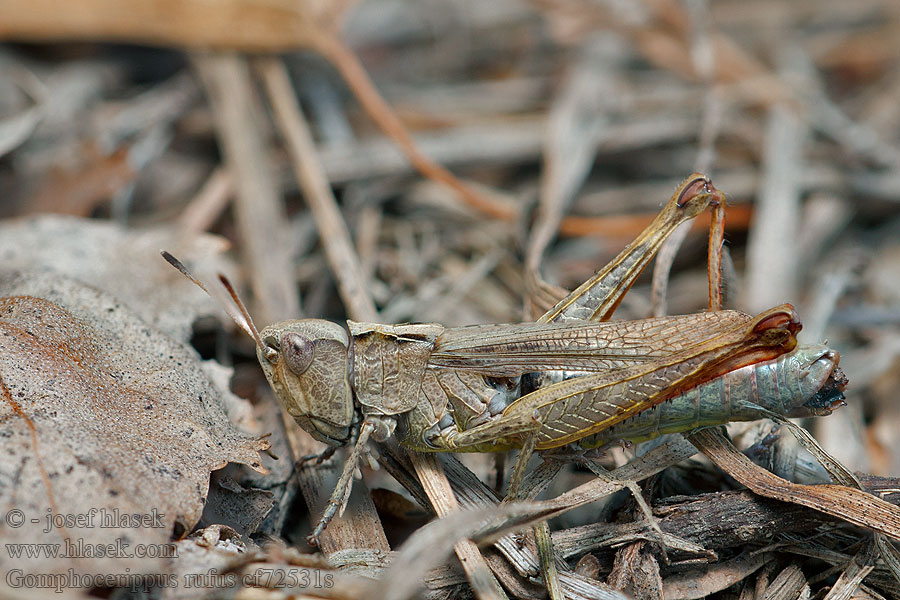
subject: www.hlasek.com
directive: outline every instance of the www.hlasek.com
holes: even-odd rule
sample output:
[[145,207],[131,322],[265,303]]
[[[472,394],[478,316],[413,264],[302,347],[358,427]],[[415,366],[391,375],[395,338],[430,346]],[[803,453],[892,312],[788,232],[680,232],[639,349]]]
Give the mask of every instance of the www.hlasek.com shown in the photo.
[[174,558],[178,557],[176,545],[167,543],[157,544],[131,544],[119,538],[109,543],[96,543],[88,542],[81,538],[67,538],[61,543],[5,543],[6,554],[13,559],[44,559],[123,558]]

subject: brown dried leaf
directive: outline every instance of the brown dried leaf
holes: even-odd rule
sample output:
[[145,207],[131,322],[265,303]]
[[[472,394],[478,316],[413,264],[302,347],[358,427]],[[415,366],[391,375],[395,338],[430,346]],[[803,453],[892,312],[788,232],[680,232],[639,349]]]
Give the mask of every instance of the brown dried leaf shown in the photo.
[[[104,547],[103,556],[62,559],[42,557],[12,559],[14,567],[28,573],[108,573],[127,578],[139,573],[165,573],[165,546],[174,534],[189,530],[199,519],[205,503],[210,472],[233,460],[261,469],[258,452],[268,445],[238,432],[226,416],[224,400],[207,377],[193,351],[148,326],[116,298],[56,273],[11,271],[0,273],[0,469],[0,494],[9,526],[0,530],[4,543],[67,544],[80,555]],[[141,522],[102,524],[117,515],[140,515]],[[50,512],[72,518],[48,527],[47,517]],[[0,560],[0,566],[7,574],[13,565],[7,552]],[[145,544],[151,555],[141,557],[138,544]]]

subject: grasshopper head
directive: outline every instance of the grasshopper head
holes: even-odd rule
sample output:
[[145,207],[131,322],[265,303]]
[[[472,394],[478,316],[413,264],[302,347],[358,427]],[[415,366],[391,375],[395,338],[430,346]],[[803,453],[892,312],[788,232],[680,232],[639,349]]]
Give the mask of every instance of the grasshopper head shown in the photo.
[[[341,326],[327,321],[311,319],[280,322],[265,328],[261,333],[257,330],[245,306],[226,277],[220,274],[219,279],[234,304],[223,301],[223,306],[233,321],[255,341],[259,363],[280,404],[304,430],[317,440],[335,446],[342,446],[349,442],[354,414],[354,401],[348,375],[349,365],[348,357],[349,335]],[[220,300],[177,259],[164,250],[162,257],[208,294]]]
[[319,441],[337,446],[345,445],[349,441],[354,413],[354,404],[348,373],[348,354],[349,336],[343,327],[328,321],[313,319],[280,322],[265,328],[259,333],[263,345],[257,347],[257,357],[267,379],[280,403],[302,428]]

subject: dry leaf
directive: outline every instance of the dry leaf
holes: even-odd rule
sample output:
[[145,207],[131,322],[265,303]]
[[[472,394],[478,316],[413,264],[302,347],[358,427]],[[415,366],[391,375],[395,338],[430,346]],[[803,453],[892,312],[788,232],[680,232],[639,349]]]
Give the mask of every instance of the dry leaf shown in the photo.
[[198,269],[223,272],[231,276],[232,269],[221,256],[228,243],[221,238],[209,235],[184,237],[174,230],[129,230],[108,222],[53,215],[0,222],[0,259],[6,269],[49,269],[76,279],[112,294],[123,301],[146,323],[178,340],[188,341],[192,324],[198,316],[221,314],[218,306],[172,269],[159,256],[159,250],[166,248],[189,261]]
[[[223,399],[206,376],[194,351],[151,328],[115,297],[53,272],[0,272],[0,388],[2,419],[0,426],[0,489],[5,521],[0,532],[8,551],[0,558],[0,568],[6,573],[63,574],[56,582],[63,587],[91,587],[97,582],[75,577],[78,573],[113,575],[99,585],[129,586],[139,573],[165,574],[172,536],[189,531],[198,520],[205,504],[210,472],[233,460],[260,469],[259,451],[268,445],[238,432],[226,416]],[[10,544],[41,543],[49,551],[76,558],[11,557]],[[16,587],[16,580],[8,577],[5,583]],[[24,554],[30,547],[18,546]]]

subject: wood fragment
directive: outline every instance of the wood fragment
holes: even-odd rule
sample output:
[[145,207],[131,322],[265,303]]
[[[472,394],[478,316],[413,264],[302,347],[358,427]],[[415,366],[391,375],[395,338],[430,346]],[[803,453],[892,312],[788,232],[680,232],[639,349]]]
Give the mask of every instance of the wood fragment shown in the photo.
[[763,600],[778,600],[801,599],[808,600],[810,597],[810,591],[803,573],[797,564],[791,564],[783,570],[773,579],[771,584],[766,588],[762,596]]
[[[409,452],[409,457],[438,516],[444,516],[458,509],[459,505],[435,455]],[[486,562],[475,544],[469,540],[462,540],[454,545],[456,553],[477,597],[481,600],[499,600],[508,598],[492,574]]]
[[877,557],[876,544],[870,543],[856,554],[825,597],[825,600],[849,600],[856,593],[863,581],[875,567]]
[[[787,534],[813,530],[835,520],[811,509],[757,496],[747,490],[708,494],[654,505],[654,513],[664,534],[677,536],[709,551],[719,551],[730,548],[741,548],[769,543],[776,532]],[[647,528],[642,522],[627,523],[594,523],[554,532],[554,544],[563,556],[567,558],[647,537]],[[677,548],[674,540],[666,538],[666,542]]]
[[657,600],[663,597],[663,584],[658,563],[653,555],[647,551],[647,542],[640,541],[626,546],[618,551],[610,574],[607,581],[613,588],[623,590],[636,600]]

